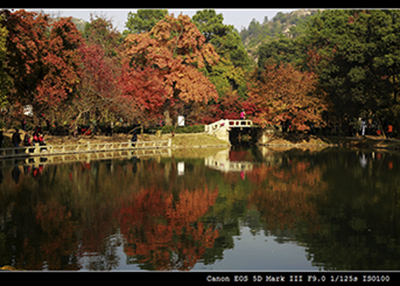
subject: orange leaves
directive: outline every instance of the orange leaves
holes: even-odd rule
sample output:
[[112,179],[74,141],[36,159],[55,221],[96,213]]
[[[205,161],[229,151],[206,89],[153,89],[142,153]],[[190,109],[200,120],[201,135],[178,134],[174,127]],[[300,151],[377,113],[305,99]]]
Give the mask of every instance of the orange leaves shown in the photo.
[[253,74],[254,84],[250,85],[249,101],[259,107],[258,114],[256,121],[263,125],[270,124],[279,124],[287,120],[291,121],[292,125],[299,130],[304,130],[308,129],[307,122],[311,122],[318,123],[322,122],[322,111],[327,110],[327,104],[322,93],[318,91],[316,76],[312,73],[298,71],[291,64],[277,66],[275,63],[271,65],[266,65],[265,70],[259,76],[257,71]]
[[187,103],[191,101],[198,102],[207,102],[212,99],[218,99],[218,94],[216,93],[215,86],[211,84],[207,78],[193,66],[182,66],[178,72],[169,75],[168,79],[170,83],[176,83],[172,89],[179,90],[179,97],[182,101]]
[[[209,81],[198,69],[204,66],[205,62],[211,64],[218,61],[218,56],[210,45],[204,44],[205,38],[198,30],[195,25],[191,22],[189,17],[180,15],[176,18],[171,15],[167,15],[164,20],[159,21],[150,32],[139,34],[132,34],[127,37],[124,44],[124,54],[129,65],[130,73],[134,69],[143,69],[150,68],[152,71],[152,76],[158,78],[158,82],[163,83],[163,87],[159,86],[161,98],[157,98],[162,104],[165,100],[173,98],[178,99],[184,103],[193,102],[207,102],[213,98],[219,97],[214,86]],[[126,77],[124,81],[135,80],[133,77],[130,79]]]
[[[212,191],[199,189],[194,191],[187,190],[180,192],[176,199],[171,192],[166,193],[158,189],[144,189],[129,199],[125,199],[122,207],[118,215],[121,221],[121,231],[127,242],[125,249],[126,253],[131,256],[142,255],[139,263],[151,263],[159,270],[177,269],[184,270],[190,269],[197,261],[205,251],[206,248],[212,247],[214,241],[218,235],[218,230],[215,230],[198,221],[201,217],[205,215],[210,207],[214,204],[218,194],[217,190]],[[179,261],[184,261],[179,265],[173,265],[173,260],[170,255],[176,255],[180,257]]]

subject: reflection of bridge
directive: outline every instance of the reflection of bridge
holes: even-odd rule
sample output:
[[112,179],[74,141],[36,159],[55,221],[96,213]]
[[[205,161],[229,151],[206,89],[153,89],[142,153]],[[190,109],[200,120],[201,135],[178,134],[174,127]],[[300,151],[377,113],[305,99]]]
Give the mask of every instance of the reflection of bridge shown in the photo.
[[252,171],[253,167],[252,163],[248,162],[231,162],[228,160],[224,162],[215,161],[208,158],[205,159],[205,164],[206,166],[226,173],[231,172]]
[[233,128],[250,128],[253,126],[253,122],[250,120],[244,120],[226,119],[222,119],[220,120],[205,126],[205,132],[215,136],[220,139],[225,141],[230,142],[229,137],[229,131]]
[[224,172],[235,172],[250,171],[253,169],[253,165],[251,162],[241,161],[230,161],[229,158],[229,148],[228,148],[217,153],[216,155],[205,158],[205,166]]

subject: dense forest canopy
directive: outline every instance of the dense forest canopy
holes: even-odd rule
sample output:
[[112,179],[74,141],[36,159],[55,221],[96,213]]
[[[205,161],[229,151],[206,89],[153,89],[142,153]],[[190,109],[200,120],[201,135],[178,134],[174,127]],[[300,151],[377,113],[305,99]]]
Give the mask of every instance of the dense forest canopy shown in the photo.
[[325,126],[334,122],[348,124],[361,118],[378,121],[382,126],[389,122],[399,128],[400,56],[400,10],[299,10],[285,14],[280,12],[271,20],[266,17],[262,24],[253,19],[248,27],[239,32],[231,25],[224,24],[224,16],[211,9],[200,10],[192,17],[169,14],[167,9],[140,9],[135,13],[129,12],[122,34],[115,29],[111,21],[101,16],[94,16],[85,25],[73,18],[55,18],[36,12],[1,10],[0,15],[0,83],[1,127],[11,128],[24,117],[23,106],[32,105],[34,113],[32,120],[35,125],[45,118],[54,126],[68,126],[71,131],[78,125],[121,120],[131,124],[154,125],[158,124],[177,125],[177,115],[185,115],[187,124],[205,124],[224,118],[238,118],[241,110],[245,109],[247,117],[262,125],[292,123],[293,130],[306,131],[313,124]]

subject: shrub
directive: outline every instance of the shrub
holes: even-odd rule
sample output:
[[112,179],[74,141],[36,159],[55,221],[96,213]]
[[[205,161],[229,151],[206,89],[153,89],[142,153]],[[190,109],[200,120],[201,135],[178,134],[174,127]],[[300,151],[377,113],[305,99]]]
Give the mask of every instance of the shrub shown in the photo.
[[[205,128],[204,125],[194,125],[190,126],[178,126],[175,131],[175,133],[200,133],[204,132]],[[165,134],[170,133],[172,130],[173,132],[173,127],[162,126],[161,129],[162,133]]]

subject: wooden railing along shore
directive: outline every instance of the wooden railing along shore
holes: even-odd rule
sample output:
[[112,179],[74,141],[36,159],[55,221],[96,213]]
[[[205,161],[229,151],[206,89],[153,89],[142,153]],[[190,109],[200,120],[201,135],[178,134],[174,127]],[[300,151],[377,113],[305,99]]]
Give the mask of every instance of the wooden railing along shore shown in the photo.
[[89,141],[84,144],[55,145],[35,146],[29,146],[9,148],[0,148],[0,159],[6,158],[33,157],[42,156],[71,154],[90,153],[104,152],[125,151],[130,151],[152,149],[158,149],[171,148],[171,139],[168,140],[158,141],[117,142],[103,143],[90,143]]

